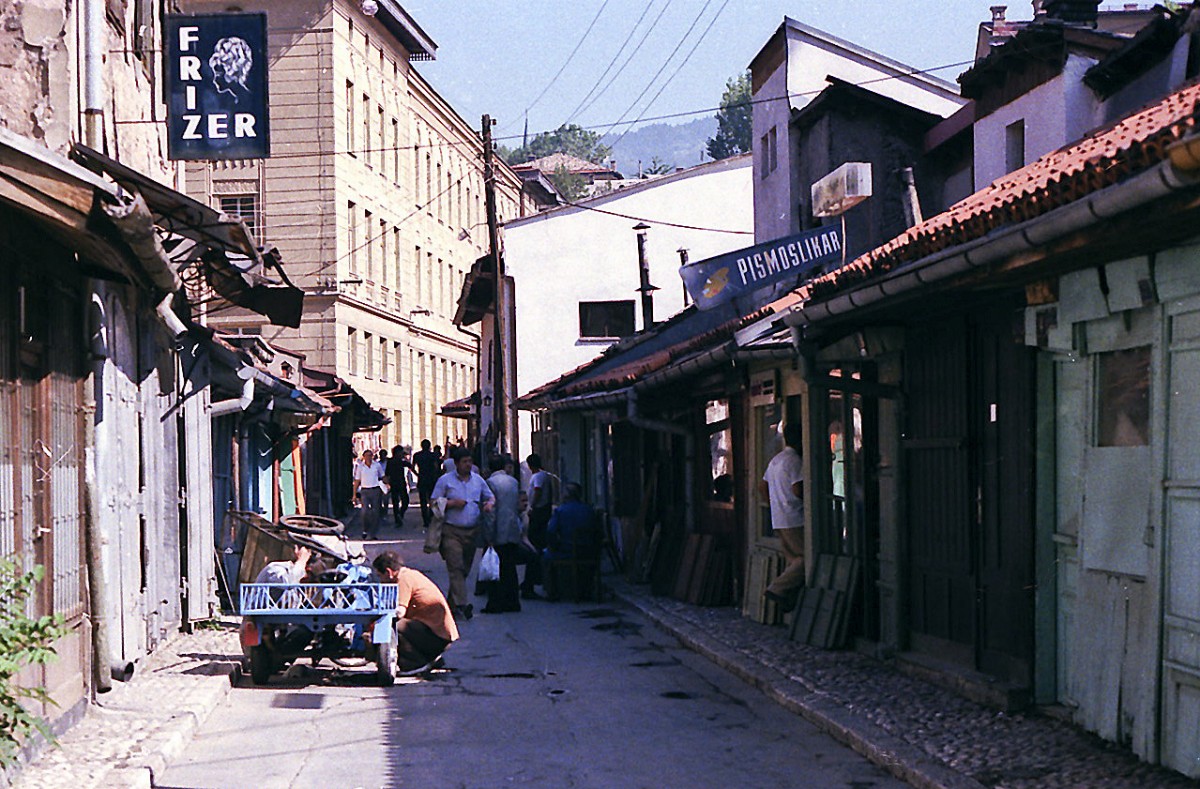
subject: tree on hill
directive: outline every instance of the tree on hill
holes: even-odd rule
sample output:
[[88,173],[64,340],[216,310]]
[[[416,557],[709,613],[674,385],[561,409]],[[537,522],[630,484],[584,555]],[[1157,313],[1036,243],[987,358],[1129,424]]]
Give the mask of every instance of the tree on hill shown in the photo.
[[510,165],[520,164],[557,153],[566,153],[594,163],[602,163],[608,159],[611,154],[611,148],[600,143],[601,135],[586,129],[576,124],[564,124],[554,131],[539,133],[526,145],[511,150],[500,145],[499,154]]
[[751,151],[752,139],[751,108],[751,84],[748,72],[728,80],[717,113],[718,131],[715,136],[707,140],[707,151],[715,161]]
[[663,175],[673,172],[675,168],[673,164],[662,161],[658,156],[654,156],[649,166],[643,169],[645,175]]

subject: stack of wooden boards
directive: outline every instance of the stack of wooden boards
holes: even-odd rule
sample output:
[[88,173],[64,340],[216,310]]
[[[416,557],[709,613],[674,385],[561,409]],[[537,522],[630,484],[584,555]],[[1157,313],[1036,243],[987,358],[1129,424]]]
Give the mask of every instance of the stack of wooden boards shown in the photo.
[[732,590],[732,566],[729,552],[718,543],[718,538],[709,534],[689,534],[684,544],[671,597],[694,605],[711,606],[726,605],[730,602]]
[[825,649],[836,649],[844,645],[860,573],[859,560],[853,557],[821,554],[817,558],[812,584],[801,589],[797,604],[792,616],[791,629],[791,638],[796,641]]

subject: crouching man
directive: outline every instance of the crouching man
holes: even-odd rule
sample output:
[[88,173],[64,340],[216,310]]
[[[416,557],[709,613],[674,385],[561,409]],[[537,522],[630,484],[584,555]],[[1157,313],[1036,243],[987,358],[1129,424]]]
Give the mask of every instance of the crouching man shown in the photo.
[[384,582],[398,584],[396,624],[398,639],[397,661],[398,675],[411,676],[424,673],[434,667],[450,644],[460,637],[446,598],[438,587],[422,573],[405,566],[402,558],[395,551],[385,551],[375,558],[373,566]]

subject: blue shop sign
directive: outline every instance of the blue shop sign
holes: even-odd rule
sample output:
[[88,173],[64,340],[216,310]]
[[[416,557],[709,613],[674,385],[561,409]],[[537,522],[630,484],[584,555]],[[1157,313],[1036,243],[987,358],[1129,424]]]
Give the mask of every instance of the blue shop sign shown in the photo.
[[253,159],[270,157],[266,14],[260,13],[223,13],[192,15],[168,15],[165,20],[166,42],[165,76],[168,112],[168,158],[174,160]]
[[844,241],[840,226],[829,226],[786,237],[683,266],[679,271],[688,292],[699,309],[706,310],[728,302],[740,296],[789,279],[797,281],[821,271],[831,263],[840,263],[843,257]]

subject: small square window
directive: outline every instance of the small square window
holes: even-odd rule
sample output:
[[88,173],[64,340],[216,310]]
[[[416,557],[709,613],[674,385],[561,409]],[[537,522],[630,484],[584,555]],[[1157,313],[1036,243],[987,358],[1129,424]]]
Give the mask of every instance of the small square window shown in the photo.
[[634,313],[634,301],[579,302],[580,338],[618,338],[633,334],[635,330]]

